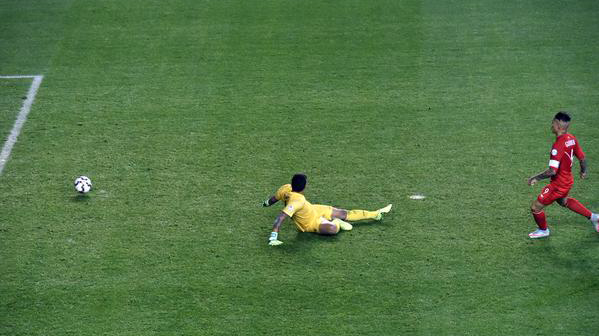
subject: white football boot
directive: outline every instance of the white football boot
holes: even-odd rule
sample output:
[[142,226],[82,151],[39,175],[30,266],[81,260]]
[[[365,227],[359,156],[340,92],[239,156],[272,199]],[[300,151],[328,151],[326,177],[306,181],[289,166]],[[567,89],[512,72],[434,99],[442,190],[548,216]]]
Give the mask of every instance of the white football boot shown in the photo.
[[388,205],[376,211],[378,212],[377,216],[373,219],[377,220],[381,220],[383,218],[383,214],[385,213],[389,213],[391,211],[392,205],[393,204],[388,204]]
[[595,231],[599,232],[599,214],[593,213],[592,214],[590,220],[594,227]]
[[545,230],[538,229],[530,233],[529,232],[529,237],[533,239],[537,238],[541,238],[546,237],[550,235],[550,231],[548,228]]
[[353,226],[349,223],[337,218],[336,218],[334,219],[333,219],[332,223],[338,224],[341,231],[342,230],[347,231],[352,230]]

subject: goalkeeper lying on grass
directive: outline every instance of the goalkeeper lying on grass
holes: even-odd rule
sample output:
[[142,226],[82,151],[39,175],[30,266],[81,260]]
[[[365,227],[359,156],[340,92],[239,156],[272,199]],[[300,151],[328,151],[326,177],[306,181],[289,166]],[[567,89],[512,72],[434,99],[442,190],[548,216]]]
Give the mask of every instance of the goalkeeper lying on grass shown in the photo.
[[302,232],[313,232],[325,235],[332,235],[336,234],[341,230],[352,230],[352,225],[344,221],[354,221],[368,219],[381,220],[383,213],[391,212],[392,204],[375,211],[338,209],[331,206],[312,204],[308,202],[303,194],[307,183],[307,177],[303,174],[295,174],[292,178],[291,184],[286,184],[278,189],[275,195],[263,202],[263,206],[271,206],[280,200],[284,201],[285,206],[281,213],[276,217],[271,234],[269,238],[269,245],[275,246],[284,243],[278,239],[278,235],[281,224],[288,218],[291,217],[296,225],[297,229]]

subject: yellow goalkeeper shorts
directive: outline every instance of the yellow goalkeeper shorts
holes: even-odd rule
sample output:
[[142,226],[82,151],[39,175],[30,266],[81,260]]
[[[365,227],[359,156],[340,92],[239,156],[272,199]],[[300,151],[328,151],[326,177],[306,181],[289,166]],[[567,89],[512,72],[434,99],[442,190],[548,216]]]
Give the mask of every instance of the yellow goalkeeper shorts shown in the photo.
[[313,215],[307,220],[300,223],[296,222],[297,229],[302,232],[319,232],[319,227],[323,218],[327,220],[332,220],[332,213],[333,207],[331,206],[314,204],[312,206],[314,209]]

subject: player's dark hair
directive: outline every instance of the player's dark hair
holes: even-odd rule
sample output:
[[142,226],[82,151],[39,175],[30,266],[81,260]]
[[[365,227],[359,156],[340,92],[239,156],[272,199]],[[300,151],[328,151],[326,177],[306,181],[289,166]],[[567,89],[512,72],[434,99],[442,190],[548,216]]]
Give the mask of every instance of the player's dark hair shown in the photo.
[[300,192],[304,190],[307,182],[307,176],[304,174],[295,174],[292,178],[291,184],[292,188],[292,191],[296,192]]
[[561,111],[557,113],[554,118],[556,120],[564,122],[570,122],[571,118],[569,114],[568,113],[564,111]]

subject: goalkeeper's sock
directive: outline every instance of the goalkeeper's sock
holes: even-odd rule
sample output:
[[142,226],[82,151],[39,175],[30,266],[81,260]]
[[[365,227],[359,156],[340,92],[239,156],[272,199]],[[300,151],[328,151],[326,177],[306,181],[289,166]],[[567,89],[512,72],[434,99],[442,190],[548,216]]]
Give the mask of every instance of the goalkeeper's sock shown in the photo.
[[367,219],[374,219],[379,215],[378,211],[356,210],[349,210],[347,213],[346,220],[351,221],[355,221]]
[[566,207],[572,211],[584,216],[590,219],[592,214],[592,212],[590,211],[576,199],[572,198],[568,198],[567,200]]

